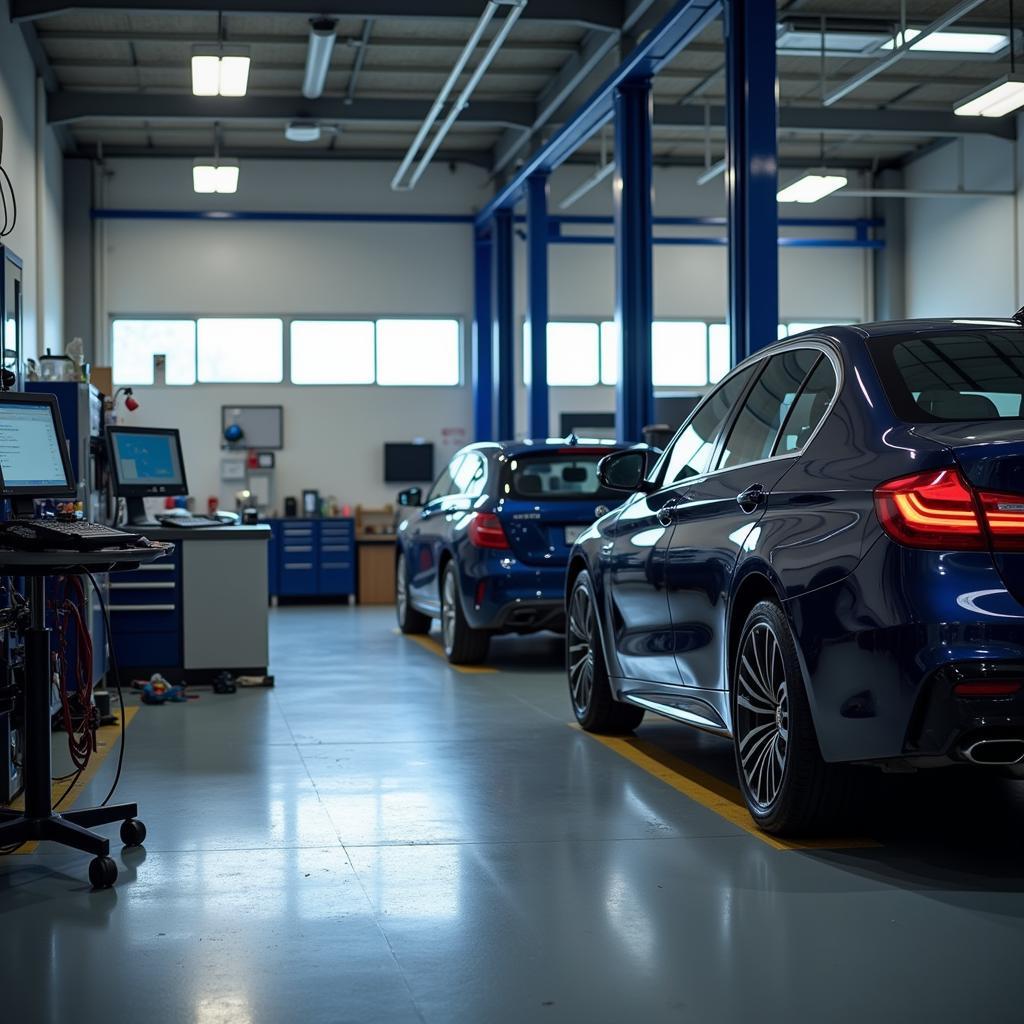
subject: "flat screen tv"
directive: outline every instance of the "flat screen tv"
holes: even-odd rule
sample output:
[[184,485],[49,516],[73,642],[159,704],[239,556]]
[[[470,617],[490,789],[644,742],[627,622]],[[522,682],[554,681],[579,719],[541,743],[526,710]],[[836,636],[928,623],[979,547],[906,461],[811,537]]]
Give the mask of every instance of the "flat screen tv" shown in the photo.
[[411,483],[432,482],[434,478],[434,451],[432,443],[385,443],[385,473],[384,478],[386,483]]

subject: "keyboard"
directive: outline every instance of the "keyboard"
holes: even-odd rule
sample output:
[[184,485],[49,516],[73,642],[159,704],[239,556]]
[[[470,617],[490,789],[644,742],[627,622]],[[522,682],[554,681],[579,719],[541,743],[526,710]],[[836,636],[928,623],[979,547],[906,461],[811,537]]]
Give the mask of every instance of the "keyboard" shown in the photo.
[[159,524],[166,528],[200,528],[225,525],[218,519],[201,516],[164,515],[155,517]]
[[140,535],[84,520],[45,518],[41,519],[16,519],[0,523],[0,545],[21,550],[42,551],[58,550],[89,551],[110,548],[128,548],[138,546],[142,539]]

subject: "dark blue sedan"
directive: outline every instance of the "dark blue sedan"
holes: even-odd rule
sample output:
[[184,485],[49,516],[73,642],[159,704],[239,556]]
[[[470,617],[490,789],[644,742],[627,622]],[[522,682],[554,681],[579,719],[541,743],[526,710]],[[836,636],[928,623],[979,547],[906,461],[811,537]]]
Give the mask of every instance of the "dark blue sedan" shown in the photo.
[[597,468],[601,458],[622,448],[606,441],[580,441],[572,437],[565,440],[476,444],[459,450],[424,499],[417,488],[402,492],[398,500],[406,510],[397,532],[396,603],[399,626],[404,633],[428,633],[433,617],[441,620],[443,645],[448,659],[455,664],[476,663],[486,658],[491,636],[497,633],[524,633],[564,628],[565,573],[571,548],[580,533],[624,498],[600,485]]
[[771,833],[814,832],[842,815],[857,763],[895,770],[974,764],[1024,774],[1024,331],[1017,321],[967,319],[876,324],[818,330],[776,343],[739,365],[703,400],[659,459],[627,450],[602,462],[602,483],[632,492],[625,504],[584,533],[573,550],[567,581],[567,668],[572,705],[583,728],[600,733],[632,730],[648,710],[732,738],[740,786],[754,820]]

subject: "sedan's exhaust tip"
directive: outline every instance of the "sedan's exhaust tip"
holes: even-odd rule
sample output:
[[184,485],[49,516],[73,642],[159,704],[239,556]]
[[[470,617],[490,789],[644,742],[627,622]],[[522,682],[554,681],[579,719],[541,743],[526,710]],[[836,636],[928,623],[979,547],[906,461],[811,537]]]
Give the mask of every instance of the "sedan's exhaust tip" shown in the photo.
[[967,760],[975,764],[984,765],[997,765],[1004,766],[1018,764],[1024,762],[1024,739],[989,739],[977,741],[961,749],[962,756]]

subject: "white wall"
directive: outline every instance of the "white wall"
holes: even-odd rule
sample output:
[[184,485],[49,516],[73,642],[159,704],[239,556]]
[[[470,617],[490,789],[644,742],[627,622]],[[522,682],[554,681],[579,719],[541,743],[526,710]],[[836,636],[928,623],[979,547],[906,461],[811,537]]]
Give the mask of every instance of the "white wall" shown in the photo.
[[[134,418],[141,424],[181,427],[191,488],[199,500],[216,493],[226,501],[234,486],[219,483],[219,417],[221,404],[284,404],[287,449],[278,455],[276,501],[311,487],[350,503],[382,503],[394,499],[394,487],[382,482],[382,443],[422,436],[436,443],[439,459],[472,436],[469,351],[473,306],[472,229],[467,225],[398,225],[335,223],[114,220],[103,222],[99,273],[105,324],[112,316],[219,314],[451,315],[465,325],[465,385],[455,388],[298,387],[242,385],[136,389],[142,407]],[[480,168],[433,166],[413,194],[392,193],[387,185],[395,168],[388,164],[245,161],[235,197],[197,197],[192,193],[190,163],[184,160],[109,160],[101,203],[116,208],[283,210],[389,213],[471,213],[490,197],[490,183]],[[782,315],[792,319],[864,319],[868,314],[865,280],[870,268],[866,252],[845,250],[782,250]],[[725,318],[725,248],[658,247],[655,260],[657,317],[706,319]],[[551,251],[551,317],[611,318],[614,312],[613,247],[554,247]],[[721,183],[698,189],[693,171],[659,170],[656,177],[657,214],[724,214]],[[613,388],[553,389],[551,427],[557,429],[559,412],[613,410]],[[552,209],[589,171],[565,167],[552,181]],[[571,213],[611,214],[610,188],[606,185],[575,206]],[[860,200],[819,204],[815,216],[854,216],[864,213]],[[525,310],[524,243],[518,242],[517,319]],[[520,387],[519,425],[525,425],[525,404]],[[722,233],[713,227],[695,233]]]
[[19,28],[10,22],[7,0],[0,0],[0,118],[3,122],[2,164],[10,177],[17,197],[18,217],[16,228],[1,242],[23,259],[25,356],[33,356],[48,347],[55,352],[63,348],[62,325],[62,212],[61,153],[52,130],[41,124],[42,105],[37,93],[36,73]]
[[976,316],[1007,317],[1021,306],[1020,269],[1019,190],[1017,179],[1018,143],[987,137],[956,140],[914,161],[904,171],[907,189],[986,191],[1015,191],[1014,195],[973,198],[907,200],[906,216],[906,270],[908,315],[914,317]]

